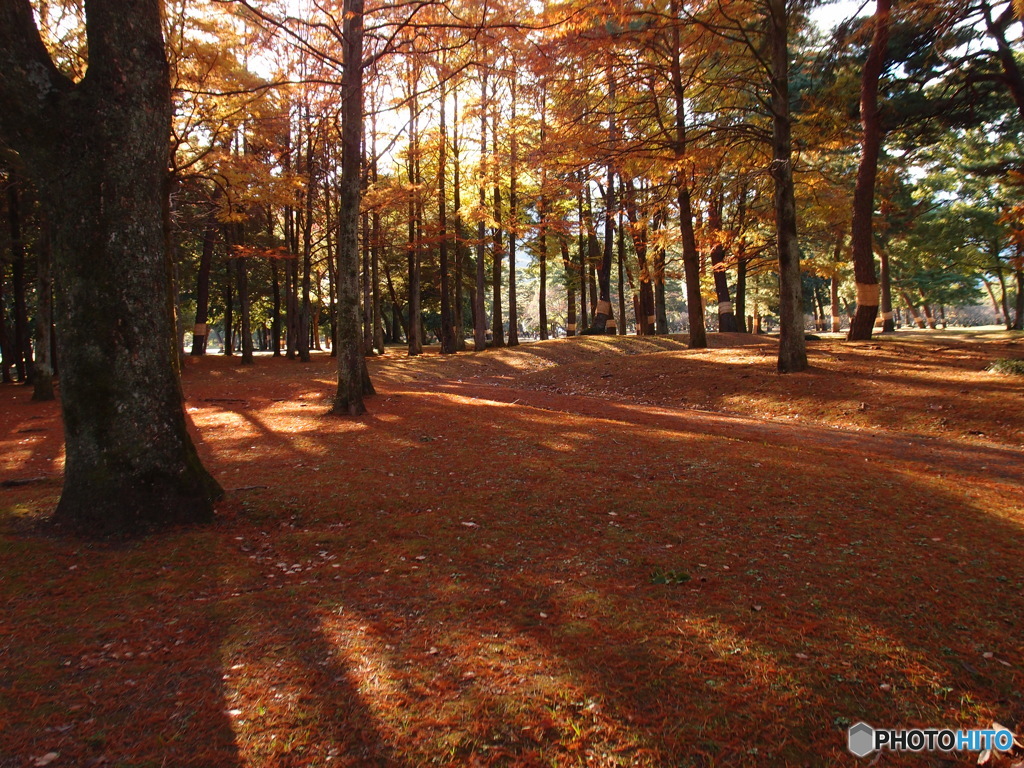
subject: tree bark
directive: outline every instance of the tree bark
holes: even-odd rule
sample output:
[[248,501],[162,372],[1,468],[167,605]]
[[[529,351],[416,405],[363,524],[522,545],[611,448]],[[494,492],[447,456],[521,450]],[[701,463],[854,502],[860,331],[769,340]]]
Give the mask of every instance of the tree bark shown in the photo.
[[0,258],[0,383],[11,383],[13,379],[11,373],[13,355],[10,346],[7,330],[7,322],[6,303],[4,297],[4,285],[6,278],[4,261]]
[[414,95],[409,104],[409,117],[408,176],[410,187],[407,204],[407,256],[408,286],[407,304],[409,311],[408,331],[407,336],[409,356],[416,356],[423,352],[423,344],[421,314],[421,274],[418,207],[416,198],[419,181],[418,165],[420,148],[417,123],[418,111],[417,99]]
[[567,310],[566,333],[567,337],[575,336],[577,332],[576,291],[576,279],[574,267],[571,262],[567,237],[560,235],[559,240],[564,270],[568,305]]
[[502,307],[502,262],[504,253],[502,220],[503,222],[501,193],[499,184],[500,174],[496,171],[499,156],[498,109],[495,105],[498,85],[496,76],[491,89],[491,99],[486,105],[488,109],[493,108],[491,128],[492,149],[494,161],[492,165],[493,177],[492,199],[495,225],[492,229],[492,315],[491,319],[492,347],[505,347],[505,340]]
[[[718,307],[719,332],[737,332],[735,314],[728,287],[725,258],[725,247],[719,242],[712,247],[710,257]],[[721,232],[723,225],[723,192],[720,187],[714,195],[709,208],[709,217],[708,222],[710,229],[714,232]]]
[[53,324],[51,251],[49,237],[48,225],[44,224],[41,231],[40,244],[37,254],[37,277],[35,333],[35,374],[33,378],[34,389],[32,401],[50,401],[55,399],[53,382],[54,374],[52,359],[52,340]]
[[[483,351],[487,348],[486,333],[486,324],[484,300],[486,285],[485,253],[486,229],[483,219],[478,222],[475,274],[476,279],[473,299],[474,321],[474,351]],[[480,161],[479,198],[481,211],[486,208],[487,148],[487,122],[486,109],[481,109],[480,124]],[[488,78],[486,69],[481,66],[481,96],[483,104],[487,103],[487,88]]]
[[449,253],[449,236],[447,218],[446,181],[447,141],[446,108],[446,90],[442,80],[439,96],[439,111],[438,188],[439,253],[441,319],[440,350],[442,354],[452,354],[457,351],[455,330],[453,321]]
[[223,288],[224,310],[224,335],[222,351],[223,356],[232,356],[234,349],[234,327],[233,276],[232,261],[226,258]]
[[580,300],[580,314],[578,327],[574,330],[574,334],[578,334],[588,327],[587,278],[588,251],[587,246],[589,241],[584,216],[584,185],[589,183],[581,169],[579,173],[579,181],[580,185],[577,197],[578,225],[579,229],[577,243],[579,261],[578,265]]
[[453,320],[455,339],[455,349],[463,352],[466,348],[464,326],[463,289],[464,271],[468,258],[466,241],[468,237],[465,228],[461,206],[461,167],[460,146],[458,128],[459,124],[458,93],[456,89],[453,93],[452,149],[453,157],[453,203],[456,219],[455,246],[455,270]]
[[683,54],[678,20],[679,10],[679,0],[671,0],[671,10],[673,22],[671,48],[671,78],[674,103],[674,127],[673,148],[678,166],[675,172],[676,197],[679,211],[689,331],[688,347],[693,348],[707,348],[707,343],[703,304],[700,286],[700,259],[694,231],[691,196],[684,168],[686,156],[686,91],[682,77],[681,64]]
[[204,229],[203,244],[197,276],[197,304],[195,321],[193,331],[193,342],[191,352],[192,357],[205,355],[208,337],[209,289],[212,260],[217,233],[216,220],[211,211]]
[[515,346],[519,345],[518,332],[518,319],[516,277],[516,238],[519,219],[518,212],[518,187],[517,183],[518,163],[517,120],[517,83],[515,71],[512,71],[510,87],[511,92],[510,146],[510,178],[509,201],[509,290],[508,294],[509,310],[508,346]]
[[39,189],[51,228],[66,454],[64,486],[55,519],[86,535],[130,534],[165,525],[210,521],[221,488],[203,468],[187,431],[177,367],[170,272],[164,229],[170,96],[161,30],[161,4],[156,0],[93,0],[86,7],[90,49],[88,75],[75,85],[60,74],[45,53],[27,0],[0,2],[0,137],[19,153]]
[[375,393],[367,370],[360,329],[359,302],[359,238],[358,233],[361,196],[360,166],[363,123],[363,20],[364,0],[344,0],[343,45],[344,73],[342,88],[342,171],[339,187],[337,279],[338,316],[337,329],[338,385],[332,409],[332,414],[357,416],[366,412],[363,397]]
[[14,180],[8,187],[8,208],[10,231],[10,244],[12,259],[12,287],[14,303],[14,337],[13,344],[15,369],[20,383],[29,384],[33,378],[32,363],[32,349],[28,318],[26,294],[27,286],[25,271],[25,250],[21,232],[20,194],[19,183]]
[[890,261],[888,252],[885,248],[877,247],[880,263],[880,309],[882,321],[882,333],[891,333],[895,331],[895,324],[892,301],[892,291],[890,271]]
[[774,182],[774,201],[779,269],[780,333],[777,369],[781,373],[801,372],[808,367],[804,331],[803,300],[797,234],[797,222],[792,162],[791,120],[789,102],[789,65],[788,34],[789,12],[786,0],[769,0],[769,33],[771,56],[771,105],[773,128],[773,157],[771,172]]
[[241,354],[240,365],[250,365],[254,364],[253,345],[251,326],[251,305],[248,282],[248,271],[245,258],[234,258],[234,262],[236,277],[236,288],[239,302],[240,322],[240,346]]
[[870,340],[879,308],[879,287],[874,266],[872,221],[874,210],[875,184],[882,137],[878,103],[879,80],[884,67],[888,42],[891,0],[876,0],[872,43],[862,72],[860,103],[862,133],[861,156],[854,193],[852,211],[851,247],[857,293],[857,308],[848,336],[850,340]]

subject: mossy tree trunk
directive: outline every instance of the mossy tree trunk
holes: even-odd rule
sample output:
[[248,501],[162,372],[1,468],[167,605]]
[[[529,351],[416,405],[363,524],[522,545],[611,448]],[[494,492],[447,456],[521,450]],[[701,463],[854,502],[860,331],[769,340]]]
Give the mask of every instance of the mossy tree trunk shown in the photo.
[[136,532],[158,526],[211,520],[221,488],[203,468],[187,431],[178,373],[170,273],[163,228],[163,213],[166,202],[170,96],[161,29],[160,0],[93,0],[86,6],[90,62],[87,76],[74,84],[55,69],[39,37],[28,0],[13,0],[0,4],[0,137],[18,152],[41,193],[51,231],[66,451],[65,483],[55,518],[85,534],[104,535]]

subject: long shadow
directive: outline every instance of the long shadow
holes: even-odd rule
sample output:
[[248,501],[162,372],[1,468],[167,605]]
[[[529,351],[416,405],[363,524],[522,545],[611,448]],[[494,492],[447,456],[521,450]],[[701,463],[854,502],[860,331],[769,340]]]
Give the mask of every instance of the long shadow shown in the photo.
[[[833,483],[802,447],[785,445],[757,457],[777,484],[753,487],[742,482],[749,444],[740,441],[701,446],[696,437],[624,422],[593,427],[590,443],[582,439],[578,456],[601,452],[607,467],[620,466],[630,453],[614,445],[640,447],[662,473],[679,476],[678,502],[661,493],[631,505],[591,499],[574,508],[531,509],[527,501],[504,508],[474,509],[475,519],[502,550],[487,556],[478,544],[472,558],[458,557],[468,621],[448,630],[454,645],[490,633],[529,639],[521,653],[537,646],[535,665],[549,664],[549,676],[569,668],[573,694],[598,694],[607,716],[637,736],[633,749],[655,751],[654,764],[785,764],[844,760],[844,723],[862,718],[876,723],[975,726],[994,713],[1013,722],[1024,714],[1019,692],[1020,653],[1014,628],[1024,619],[1019,564],[1024,548],[1021,527],[994,513],[887,466],[849,469],[839,478],[847,494],[838,498],[828,492]],[[520,757],[535,750],[534,735],[503,733],[492,744]],[[648,576],[653,568],[689,570],[693,585],[651,585]],[[421,520],[421,536],[442,551],[457,551],[446,531]],[[525,433],[536,434],[538,417],[524,412],[501,415]],[[498,618],[468,607],[485,595],[493,610],[500,597],[512,607]],[[543,454],[550,472],[563,478],[573,471],[572,456],[560,463]],[[984,603],[963,600],[965,583],[987,594]],[[569,707],[551,688],[541,689],[546,706]],[[466,406],[478,422],[494,405]],[[521,547],[510,548],[506,537],[518,524]],[[496,701],[476,714],[498,713],[508,704]],[[396,593],[383,602],[395,608],[407,599]],[[744,486],[737,496],[723,492],[725,483]],[[520,720],[538,709],[520,702]],[[694,476],[693,466],[708,457],[713,460]],[[533,458],[525,440],[520,465]],[[895,692],[889,697],[876,694],[882,684]],[[451,594],[435,590],[429,604]],[[589,526],[606,534],[580,536]],[[532,683],[512,695],[525,696]]]
[[[1012,451],[975,450],[957,467],[931,445],[885,444],[888,460],[865,462],[879,439],[850,434],[818,447],[834,431],[749,425],[740,420],[567,397],[551,411],[527,406],[530,393],[503,392],[520,403],[494,401],[499,389],[386,387],[371,416],[356,422],[322,419],[313,407],[299,430],[278,437],[258,406],[249,412],[274,459],[246,458],[252,436],[210,437],[209,453],[219,467],[255,468],[269,487],[265,500],[215,528],[114,549],[12,539],[0,568],[14,598],[0,620],[2,670],[0,751],[26,762],[53,750],[75,766],[103,756],[137,765],[339,764],[376,766],[438,764],[823,765],[845,763],[845,723],[861,719],[880,725],[987,726],[990,717],[1014,726],[1023,715],[1018,628],[1024,624],[1023,536],[1014,489],[991,494],[991,510],[974,498],[987,484],[980,461],[1010,485],[1021,477]],[[685,583],[651,583],[654,571],[689,575]],[[921,470],[955,473],[958,486]],[[303,521],[288,516],[305,506],[317,509]],[[284,492],[296,494],[294,507],[275,503]]]
[[[339,610],[329,587],[303,581],[298,584],[272,584],[221,602],[226,624],[230,627],[221,649],[234,704],[235,725],[246,759],[251,764],[291,767],[338,764],[385,768],[405,764],[398,759],[376,715],[371,710],[352,669],[359,654],[350,654],[324,636],[323,619]],[[274,568],[272,561],[263,565]]]
[[1024,482],[1024,472],[1019,451],[941,441],[924,436],[869,433],[794,424],[782,424],[741,416],[677,408],[642,406],[589,396],[552,394],[502,387],[484,388],[467,384],[444,384],[434,388],[444,392],[501,403],[556,410],[560,412],[692,433],[702,433],[720,437],[808,448],[822,454],[854,450],[877,454],[884,459],[952,472],[981,470],[1005,479]]
[[[20,766],[56,752],[60,765],[204,766],[240,766],[233,732],[225,704],[219,646],[226,628],[211,619],[207,604],[200,602],[203,572],[214,570],[216,554],[205,548],[203,535],[172,535],[162,542],[115,546],[35,538],[5,538],[1,566],[7,596],[0,632],[5,639],[0,649],[0,764],[6,754]],[[193,570],[180,566],[176,547],[189,547]]]

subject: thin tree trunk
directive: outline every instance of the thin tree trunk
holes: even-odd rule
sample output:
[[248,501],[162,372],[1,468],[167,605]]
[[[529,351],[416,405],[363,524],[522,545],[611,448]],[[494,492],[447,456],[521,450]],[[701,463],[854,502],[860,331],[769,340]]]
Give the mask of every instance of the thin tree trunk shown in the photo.
[[567,309],[566,336],[575,336],[577,331],[575,275],[569,252],[567,237],[560,235],[559,240],[565,276],[568,308]]
[[244,365],[250,365],[254,363],[249,290],[248,285],[248,272],[246,263],[244,258],[234,258],[236,274],[236,283],[239,302],[240,320],[241,324],[240,335],[241,358],[240,363]]
[[11,372],[13,355],[7,330],[7,321],[6,302],[4,298],[4,285],[6,278],[6,270],[4,261],[0,258],[0,383],[12,383],[12,377]]
[[1004,325],[1007,331],[1012,329],[1012,320],[1010,315],[1008,295],[1006,280],[1005,276],[1001,268],[997,272],[997,276],[1000,286],[1000,292],[1002,315],[1004,319]]
[[[618,288],[619,320],[617,327],[618,335],[626,335],[625,285],[624,273],[626,268],[625,249],[625,241],[622,223],[622,213],[620,209],[618,216],[617,237],[618,237],[617,250]],[[638,329],[640,318],[637,318],[638,322]]]
[[273,357],[281,357],[281,304],[279,267],[277,259],[271,259],[272,285],[272,308],[271,331],[271,345]]
[[[930,306],[927,302],[922,302],[922,309],[928,329],[936,330],[937,328]],[[922,292],[922,299],[924,299],[924,295]]]
[[[1019,266],[1015,268],[1016,290],[1015,317],[1012,330],[1024,330],[1024,268]],[[1021,246],[1018,246],[1019,253]]]
[[779,267],[780,325],[778,368],[780,373],[800,372],[808,367],[804,334],[803,307],[792,160],[791,122],[789,100],[788,4],[786,0],[769,0],[769,26],[771,46],[771,101],[773,121],[773,158],[771,173],[775,182],[774,199]]
[[37,303],[35,325],[35,344],[36,350],[33,401],[50,401],[55,399],[53,382],[54,374],[51,355],[53,322],[51,248],[50,248],[48,224],[44,224],[41,229],[40,246],[37,253]]
[[[486,285],[485,253],[486,229],[483,219],[478,222],[477,236],[476,281],[473,300],[474,316],[474,346],[476,351],[486,350],[486,324],[484,300]],[[481,94],[482,104],[480,120],[480,163],[479,198],[481,211],[486,208],[487,152],[487,118],[486,109],[488,90],[488,77],[486,69],[481,70]]]
[[582,169],[579,173],[580,186],[577,197],[578,223],[579,228],[578,243],[580,307],[580,316],[577,332],[581,332],[588,327],[587,278],[588,250],[587,245],[589,241],[584,218],[584,185],[589,183],[585,178]]
[[900,291],[901,295],[907,309],[910,313],[916,326],[920,329],[925,329],[925,323],[920,314],[917,308],[910,297],[908,291]]
[[518,157],[517,128],[516,124],[517,116],[517,78],[513,69],[510,86],[511,91],[510,150],[509,228],[509,291],[508,295],[509,309],[509,321],[508,346],[515,346],[519,345],[518,332],[518,320],[516,278],[516,233],[519,220],[518,211],[518,191],[517,187]]
[[193,334],[193,339],[191,355],[196,356],[205,355],[208,338],[209,289],[213,255],[217,234],[216,219],[211,211],[204,229],[203,244],[197,276],[197,306]]
[[880,305],[883,333],[891,333],[895,331],[895,326],[892,302],[892,293],[889,255],[886,248],[877,247],[880,261]]
[[[540,220],[539,277],[539,286],[538,307],[540,339],[545,340],[549,339],[549,330],[547,310],[547,266],[550,255],[550,223],[549,218],[551,214],[547,192],[548,181],[546,165],[542,165],[540,188],[539,213]],[[547,146],[547,80],[541,80],[541,110],[540,143],[541,147]]]
[[467,238],[461,205],[461,165],[459,133],[458,91],[454,90],[453,96],[452,144],[454,172],[453,185],[453,203],[456,219],[455,246],[455,267],[453,321],[455,338],[455,349],[462,352],[466,349],[463,300],[464,282],[464,269],[468,259],[466,242]]
[[26,297],[27,283],[25,273],[25,250],[21,235],[20,195],[19,182],[15,181],[8,185],[8,208],[10,231],[10,246],[12,258],[12,287],[14,303],[14,365],[19,381],[24,384],[30,383],[32,376],[32,354]]
[[224,264],[225,270],[223,288],[224,312],[224,336],[222,354],[226,356],[232,356],[234,349],[234,329],[233,276],[232,259],[226,259]]
[[860,104],[862,133],[861,154],[853,200],[851,239],[851,248],[857,292],[857,310],[848,335],[849,340],[863,340],[871,338],[879,306],[880,292],[874,266],[872,221],[878,161],[883,137],[878,106],[878,84],[885,63],[888,41],[891,0],[877,0],[873,20],[874,28],[871,46],[862,73]]
[[410,102],[408,165],[408,177],[410,188],[407,204],[407,258],[408,286],[407,305],[409,309],[409,317],[407,338],[408,342],[408,356],[414,356],[421,354],[423,349],[421,314],[421,282],[418,208],[416,198],[419,178],[418,173],[419,139],[417,122],[418,102],[415,95]]
[[[665,335],[669,334],[665,288],[665,248],[659,244],[655,248],[653,256],[653,275],[655,318],[655,333]],[[656,214],[655,222],[658,223],[659,218]],[[655,229],[659,228],[656,223]]]
[[453,320],[449,255],[449,236],[447,218],[446,181],[447,139],[446,108],[446,90],[442,79],[439,96],[439,113],[438,202],[440,290],[441,321],[440,348],[441,354],[454,354],[457,350]]
[[[380,354],[384,354],[385,348],[384,329],[382,319],[382,301],[379,274],[380,253],[382,233],[382,222],[379,207],[374,207],[371,217],[372,225],[371,250],[371,288],[372,294],[374,346]],[[374,111],[371,124],[371,164],[370,169],[372,181],[375,187],[378,183],[378,162],[376,144],[376,112]]]
[[504,251],[502,222],[503,218],[501,193],[499,183],[500,175],[497,171],[499,153],[498,130],[498,110],[494,105],[497,94],[497,77],[492,84],[490,107],[494,108],[491,134],[493,150],[494,165],[492,197],[495,226],[492,230],[492,347],[505,347],[505,340],[502,307],[502,263]]
[[[716,243],[711,251],[710,257],[716,294],[719,332],[728,333],[737,332],[734,309],[729,292],[728,287],[725,258],[725,247],[720,243]],[[716,192],[710,206],[708,224],[712,231],[717,232],[723,229],[722,211],[724,200],[724,194],[720,187]]]

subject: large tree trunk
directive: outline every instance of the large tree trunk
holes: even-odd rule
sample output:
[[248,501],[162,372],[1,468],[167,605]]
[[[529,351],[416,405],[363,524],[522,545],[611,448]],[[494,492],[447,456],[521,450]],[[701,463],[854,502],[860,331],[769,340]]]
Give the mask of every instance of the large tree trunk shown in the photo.
[[797,222],[792,164],[791,120],[789,102],[789,67],[788,34],[789,11],[786,0],[769,0],[769,32],[771,55],[771,103],[773,122],[773,158],[771,173],[775,183],[774,198],[779,269],[780,321],[779,353],[777,367],[780,373],[800,372],[808,368],[804,331],[803,300],[797,234]]
[[366,365],[360,330],[359,297],[359,242],[358,231],[361,196],[360,174],[361,142],[363,127],[363,0],[344,0],[344,78],[342,92],[342,172],[339,189],[337,280],[338,315],[337,332],[338,386],[332,409],[333,414],[357,416],[366,412],[363,397],[374,393]]
[[888,41],[891,0],[876,0],[872,43],[862,73],[860,104],[862,133],[861,154],[853,200],[851,235],[851,247],[857,293],[857,308],[848,336],[850,340],[870,340],[879,308],[880,291],[874,265],[872,221],[874,210],[874,193],[882,136],[878,105],[878,84],[884,66]]
[[90,54],[88,75],[76,85],[57,72],[38,37],[28,0],[0,3],[0,137],[19,152],[42,195],[51,228],[66,452],[65,481],[55,519],[88,535],[133,533],[161,525],[209,521],[221,489],[202,466],[187,430],[178,375],[170,275],[164,228],[170,97],[161,31],[161,4],[156,0],[93,0],[87,5]]

